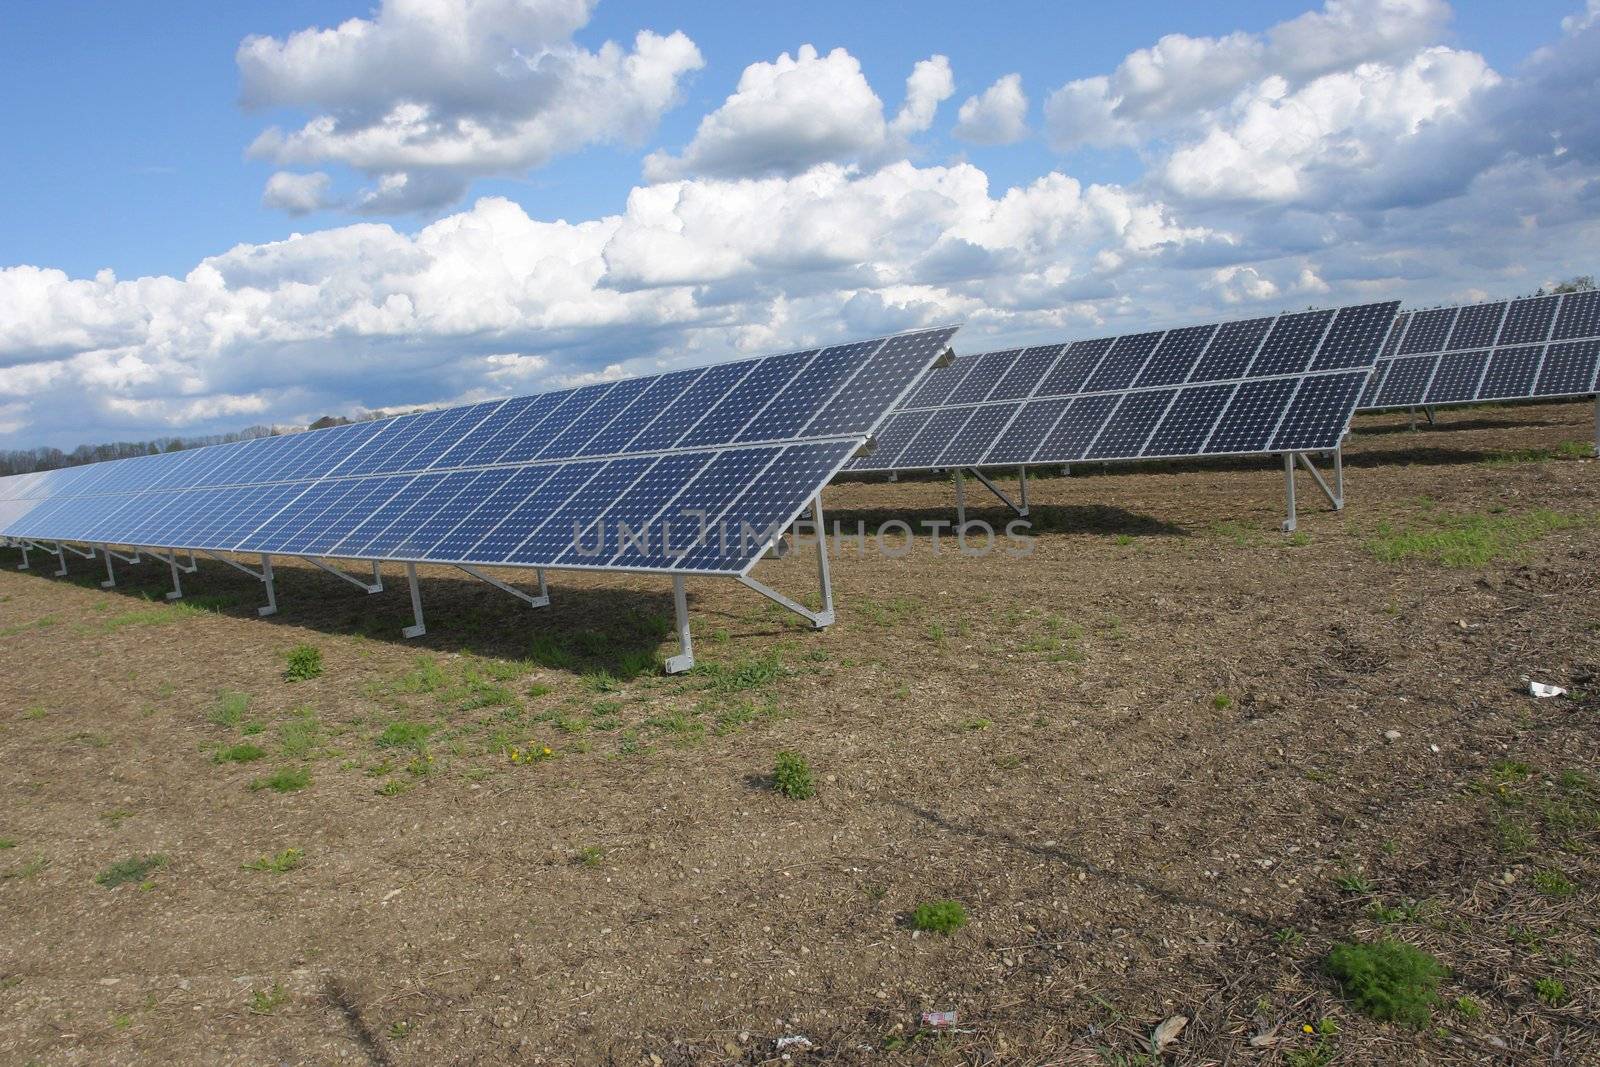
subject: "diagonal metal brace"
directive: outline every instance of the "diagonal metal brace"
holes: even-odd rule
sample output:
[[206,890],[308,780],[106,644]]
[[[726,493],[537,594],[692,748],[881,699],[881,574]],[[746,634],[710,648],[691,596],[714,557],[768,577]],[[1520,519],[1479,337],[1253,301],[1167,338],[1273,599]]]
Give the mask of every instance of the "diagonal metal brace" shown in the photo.
[[822,612],[814,612],[791,598],[748,576],[742,575],[736,577],[740,583],[795,613],[809,620],[815,628],[820,629],[832,624],[835,620],[835,615],[831,608]]
[[538,570],[539,595],[528,594],[469,565],[457,564],[457,569],[504,592],[525,602],[535,608],[549,606],[550,598],[543,568]]
[[[1329,485],[1321,473],[1306,453],[1297,453],[1296,456],[1300,464],[1312,477],[1316,484],[1335,511],[1342,511],[1344,506],[1342,491],[1342,485],[1337,493]],[[1342,468],[1342,464],[1336,458],[1336,464]]]
[[94,548],[85,549],[81,549],[69,544],[63,542],[59,543],[60,547],[82,558],[93,560],[97,554]]
[[262,582],[265,589],[268,603],[258,608],[258,615],[263,617],[275,614],[277,610],[275,591],[275,579],[270,555],[262,554],[260,572],[230,558],[224,557],[208,549],[201,549],[206,555]]
[[374,563],[374,578],[372,582],[365,581],[328,564],[319,559],[307,556],[302,558],[313,566],[360,588],[369,594],[375,594],[383,591],[381,577]]
[[986,488],[1019,517],[1026,518],[1029,512],[1027,495],[1026,468],[1019,468],[1020,503],[1014,502],[990,479],[977,468],[969,468],[973,476],[979,480]]

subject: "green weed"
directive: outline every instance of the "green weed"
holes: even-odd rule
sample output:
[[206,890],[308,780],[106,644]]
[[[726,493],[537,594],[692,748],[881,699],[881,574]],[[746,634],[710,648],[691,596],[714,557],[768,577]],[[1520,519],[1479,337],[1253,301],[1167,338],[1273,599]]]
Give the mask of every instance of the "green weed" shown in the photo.
[[307,787],[312,780],[308,768],[299,768],[283,768],[266,777],[253,780],[249,786],[252,791],[267,789],[280,793],[294,792]]
[[324,674],[324,666],[321,652],[313,646],[302,643],[289,650],[286,654],[286,665],[283,676],[289,682],[309,680]]
[[251,697],[247,693],[225,691],[219,693],[216,704],[208,717],[213,724],[225,727],[234,727],[241,723],[249,708]]
[[965,906],[959,901],[947,899],[920,904],[911,914],[911,926],[918,931],[931,932],[949,935],[967,924],[968,916]]
[[130,882],[143,883],[151,873],[167,863],[166,857],[158,854],[144,856],[134,856],[110,865],[95,878],[96,883],[108,889]]
[[243,763],[253,762],[264,757],[267,753],[261,747],[252,743],[245,742],[220,749],[213,756],[214,762],[222,763],[226,762]]
[[1427,1025],[1433,1004],[1437,1001],[1436,987],[1447,971],[1435,957],[1403,942],[1385,939],[1370,943],[1343,943],[1334,947],[1324,962],[1324,967],[1339,985],[1342,993],[1355,1007],[1381,1021],[1397,1021],[1418,1029]]
[[304,859],[304,850],[290,847],[285,849],[274,855],[260,857],[254,861],[243,865],[243,869],[280,874],[286,873],[300,867]]
[[813,773],[807,760],[801,754],[791,751],[782,751],[777,755],[772,775],[773,785],[777,792],[791,799],[806,799],[814,796],[816,791]]
[[1519,515],[1481,516],[1466,514],[1438,517],[1434,528],[1415,530],[1381,525],[1376,536],[1368,541],[1368,550],[1382,562],[1395,563],[1417,560],[1453,568],[1475,568],[1516,556],[1525,545],[1554,532],[1592,525],[1594,517],[1562,513],[1547,509],[1536,509]]

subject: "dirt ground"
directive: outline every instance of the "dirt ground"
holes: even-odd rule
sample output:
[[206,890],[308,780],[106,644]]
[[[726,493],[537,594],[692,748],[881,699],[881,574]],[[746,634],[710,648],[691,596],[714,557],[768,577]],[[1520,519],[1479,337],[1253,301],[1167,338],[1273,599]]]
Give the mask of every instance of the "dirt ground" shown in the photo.
[[[1576,404],[1443,411],[1439,428],[1408,432],[1403,416],[1362,417],[1347,452],[1348,509],[1334,514],[1302,476],[1300,534],[1281,535],[1282,469],[1267,462],[1090,470],[1032,481],[1038,539],[1032,557],[933,555],[925,537],[903,560],[845,550],[832,567],[839,621],[818,633],[731,581],[690,583],[699,670],[660,676],[671,599],[664,579],[552,574],[552,607],[535,611],[460,574],[427,573],[428,636],[402,640],[410,609],[398,568],[375,597],[302,565],[280,566],[278,616],[257,619],[257,583],[212,561],[185,579],[185,605],[164,603],[165,567],[120,565],[118,588],[102,591],[100,562],[0,570],[0,1063],[690,1063],[1351,1064],[1600,1062],[1599,864],[1600,466],[1583,457],[1595,410]],[[1322,967],[1331,945],[1383,937],[1422,946],[1450,967],[1426,1028],[1380,1023],[1357,1011]],[[950,519],[949,483],[842,483],[825,495],[831,519]],[[762,564],[757,576],[796,595],[815,590],[814,559],[802,553]],[[790,800],[768,778],[783,749],[810,761],[817,795]],[[962,902],[970,921],[949,935],[912,930],[914,908],[944,898]],[[320,676],[287,681],[288,650],[305,643],[321,653]],[[1174,1015],[1189,1021],[1158,1056],[1151,1032]],[[1526,677],[1571,688],[1569,697],[1534,701]],[[956,1011],[951,1028],[922,1026],[926,1010]]]

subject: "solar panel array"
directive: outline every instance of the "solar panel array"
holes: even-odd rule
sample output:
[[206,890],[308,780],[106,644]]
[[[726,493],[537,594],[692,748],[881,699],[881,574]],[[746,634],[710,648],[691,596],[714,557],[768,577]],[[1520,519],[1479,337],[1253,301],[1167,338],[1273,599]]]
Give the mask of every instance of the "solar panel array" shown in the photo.
[[871,452],[850,464],[851,471],[888,471],[1126,459],[1330,450],[1338,445],[1396,314],[1396,301],[973,355],[932,371],[886,423]]
[[1401,313],[1358,406],[1368,410],[1563,396],[1581,396],[1596,393],[1600,358],[1600,290]]
[[[326,429],[0,479],[0,537],[160,548],[442,563],[741,574],[754,565],[766,545],[736,537],[698,540],[704,529],[763,530],[790,521],[844,464],[948,344],[955,326]],[[644,544],[625,533],[649,530]]]

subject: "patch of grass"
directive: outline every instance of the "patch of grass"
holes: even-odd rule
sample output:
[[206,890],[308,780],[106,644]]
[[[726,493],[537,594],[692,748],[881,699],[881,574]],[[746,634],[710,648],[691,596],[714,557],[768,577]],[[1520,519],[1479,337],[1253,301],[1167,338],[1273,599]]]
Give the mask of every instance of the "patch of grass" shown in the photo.
[[719,692],[736,692],[769,687],[789,673],[775,650],[764,655],[741,660],[734,664],[708,663],[697,664],[692,672],[708,678],[707,688]]
[[210,722],[216,725],[226,727],[234,727],[239,725],[248,711],[251,698],[249,694],[240,692],[224,691],[218,694],[216,704],[208,716]]
[[574,861],[583,866],[591,868],[599,867],[604,858],[605,853],[600,847],[591,845],[579,849],[574,856]]
[[0,837],[0,850],[8,850],[16,847],[17,843],[15,839],[7,837]]
[[434,724],[398,719],[389,723],[373,742],[379,748],[411,748],[420,752],[425,746],[428,739],[435,731]]
[[283,768],[266,777],[253,780],[249,786],[252,791],[267,789],[280,793],[295,792],[308,786],[312,780],[309,769],[302,767],[296,768]]
[[808,761],[799,753],[791,751],[778,752],[772,774],[773,785],[777,792],[791,799],[807,799],[815,795],[816,790],[813,774]]
[[45,708],[41,706],[36,705],[30,707],[24,712],[23,717],[29,720],[36,720],[44,718],[47,713]]
[[1363,895],[1372,893],[1374,889],[1373,884],[1358,872],[1348,872],[1341,875],[1336,876],[1334,880],[1336,887],[1343,893],[1354,895]]
[[554,687],[541,683],[535,683],[529,687],[527,692],[529,697],[534,698],[538,698],[546,696],[554,692]]
[[37,855],[32,859],[16,869],[0,873],[0,879],[6,880],[13,879],[22,880],[31,878],[39,873],[49,865],[49,861],[44,855]]
[[289,650],[286,654],[286,665],[283,675],[286,681],[294,682],[313,679],[324,673],[323,659],[320,650],[308,644],[302,643]]
[[130,882],[143,883],[151,873],[167,863],[166,857],[157,853],[145,856],[132,856],[109,866],[96,877],[96,883],[108,889]]
[[1403,942],[1384,939],[1370,943],[1343,943],[1335,946],[1324,960],[1324,967],[1339,985],[1343,996],[1361,1011],[1381,1021],[1399,1022],[1417,1029],[1426,1026],[1437,998],[1436,987],[1447,971],[1435,957]]
[[959,901],[947,899],[924,903],[917,906],[911,916],[911,926],[918,931],[931,932],[948,935],[966,925],[968,916],[965,906]]
[[1397,563],[1415,560],[1453,568],[1474,568],[1517,556],[1524,545],[1554,532],[1587,526],[1595,522],[1594,517],[1564,513],[1548,509],[1537,509],[1518,515],[1485,516],[1466,514],[1437,517],[1435,526],[1425,529],[1396,528],[1386,524],[1380,525],[1376,534],[1366,545],[1373,556],[1384,562]]
[[1554,449],[1540,448],[1513,450],[1499,450],[1489,455],[1482,461],[1484,465],[1493,466],[1514,465],[1562,460],[1586,459],[1594,457],[1594,445],[1585,441],[1569,440],[1560,443]]
[[1535,993],[1540,1000],[1552,1007],[1559,1006],[1567,1000],[1567,990],[1562,980],[1551,977],[1545,977],[1537,980],[1534,985]]
[[530,645],[529,659],[539,666],[552,669],[573,670],[578,664],[578,657],[553,637],[548,635],[539,635],[534,638]]
[[1304,935],[1299,931],[1290,927],[1277,929],[1272,936],[1274,943],[1280,947],[1290,949],[1298,949],[1305,941]]
[[304,850],[292,847],[285,849],[274,855],[260,857],[254,861],[243,865],[243,869],[281,874],[286,873],[299,867],[304,861]]
[[401,692],[417,694],[430,693],[445,689],[449,684],[449,677],[433,657],[424,655],[416,657],[411,670],[401,677],[395,687]]
[[380,795],[388,797],[398,796],[410,788],[410,784],[402,780],[393,778],[384,782],[376,791]]
[[280,1006],[288,1000],[289,994],[280,983],[275,982],[269,990],[259,990],[253,992],[249,1009],[252,1014],[263,1015],[270,1015]]
[[1234,702],[1231,696],[1222,692],[1217,692],[1212,698],[1211,703],[1214,709],[1219,710],[1226,710],[1232,706]]
[[1472,998],[1468,996],[1460,996],[1453,1002],[1452,1006],[1456,1013],[1467,1019],[1476,1019],[1482,1014],[1481,1006]]
[[279,737],[282,753],[287,757],[293,759],[303,758],[310,754],[320,740],[320,725],[316,713],[308,708],[300,710],[294,719],[282,724],[279,729]]
[[1374,922],[1384,925],[1415,923],[1421,917],[1422,907],[1420,902],[1408,899],[1391,906],[1378,901],[1367,908],[1367,914]]
[[259,746],[249,742],[245,742],[219,749],[213,756],[214,762],[221,763],[229,762],[238,763],[244,763],[253,762],[265,757],[266,751]]
[[1537,870],[1533,875],[1531,881],[1536,890],[1547,897],[1558,900],[1567,899],[1576,894],[1578,887],[1559,870],[1552,868]]
[[1523,823],[1513,818],[1500,818],[1495,825],[1495,832],[1501,849],[1508,853],[1520,855],[1529,851],[1536,842],[1535,834]]

